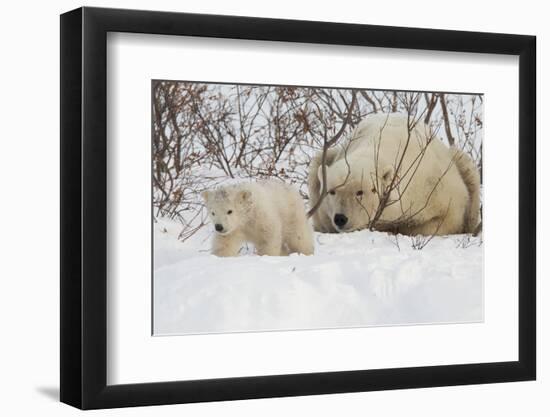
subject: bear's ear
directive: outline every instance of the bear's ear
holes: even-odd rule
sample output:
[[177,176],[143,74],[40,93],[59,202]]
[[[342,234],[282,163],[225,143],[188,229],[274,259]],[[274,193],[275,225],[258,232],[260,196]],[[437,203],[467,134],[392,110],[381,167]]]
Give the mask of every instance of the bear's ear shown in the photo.
[[389,165],[382,170],[381,174],[381,178],[385,185],[389,185],[393,179],[394,177],[394,171],[395,173],[393,166]]
[[251,196],[251,192],[248,190],[241,190],[238,195],[239,200],[244,202],[249,200]]
[[210,192],[206,190],[201,193],[201,196],[204,201],[204,202],[208,202],[210,196]]

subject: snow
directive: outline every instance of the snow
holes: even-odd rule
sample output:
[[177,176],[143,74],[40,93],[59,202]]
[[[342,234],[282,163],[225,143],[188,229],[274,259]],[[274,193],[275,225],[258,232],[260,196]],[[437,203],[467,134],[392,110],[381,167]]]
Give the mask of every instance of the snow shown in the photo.
[[478,322],[483,320],[483,247],[480,239],[463,236],[434,237],[422,250],[414,249],[413,238],[365,230],[346,234],[316,234],[316,251],[314,256],[294,255],[286,257],[257,256],[252,247],[244,247],[240,257],[220,258],[209,253],[212,230],[210,225],[204,226],[183,242],[178,239],[182,224],[160,217],[154,226],[154,297],[153,314],[155,335],[164,335],[309,329],[395,325]]

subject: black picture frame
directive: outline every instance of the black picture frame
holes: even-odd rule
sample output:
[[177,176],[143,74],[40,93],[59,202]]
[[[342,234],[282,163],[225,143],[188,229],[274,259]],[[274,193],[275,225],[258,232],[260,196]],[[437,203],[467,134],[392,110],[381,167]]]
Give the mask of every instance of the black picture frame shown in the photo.
[[[61,15],[61,306],[60,310],[61,324],[61,401],[82,409],[104,408],[352,392],[532,380],[536,378],[536,224],[536,38],[532,36],[288,20],[83,7]],[[120,385],[107,385],[107,180],[106,41],[108,32],[120,32],[328,44],[514,55],[519,57],[519,316],[519,361],[470,364],[264,376]]]

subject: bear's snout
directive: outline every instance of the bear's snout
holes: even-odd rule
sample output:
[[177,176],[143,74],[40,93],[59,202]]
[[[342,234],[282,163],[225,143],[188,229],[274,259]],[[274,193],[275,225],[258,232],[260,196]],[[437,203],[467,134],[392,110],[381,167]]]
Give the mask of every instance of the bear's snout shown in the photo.
[[337,213],[339,214],[335,214],[334,218],[334,222],[336,226],[340,228],[344,226],[346,224],[348,220],[347,216],[346,216],[343,214]]
[[220,224],[215,224],[215,230],[218,232],[222,232],[224,229],[222,225]]

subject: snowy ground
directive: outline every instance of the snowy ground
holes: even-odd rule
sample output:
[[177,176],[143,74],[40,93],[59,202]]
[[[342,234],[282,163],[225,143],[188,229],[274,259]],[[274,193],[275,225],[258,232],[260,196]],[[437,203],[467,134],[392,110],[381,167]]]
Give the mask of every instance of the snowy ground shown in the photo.
[[218,258],[208,253],[212,230],[208,224],[184,242],[177,241],[177,236],[181,228],[178,224],[161,218],[155,225],[154,260],[154,335],[210,333],[389,325],[483,321],[483,277],[482,270],[483,248],[479,240],[461,236],[437,237],[421,250],[414,250],[410,237],[393,237],[383,233],[365,231],[343,234],[316,234],[316,252],[314,256],[293,255],[286,257],[261,257],[254,254],[252,248],[244,248],[242,256],[235,258]]

